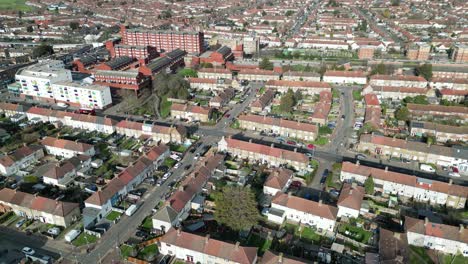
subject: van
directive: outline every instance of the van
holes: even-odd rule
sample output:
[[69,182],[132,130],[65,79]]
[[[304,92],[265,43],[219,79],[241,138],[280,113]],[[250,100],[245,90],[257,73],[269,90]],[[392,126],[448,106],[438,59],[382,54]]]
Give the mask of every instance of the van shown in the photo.
[[74,229],[72,230],[65,235],[65,237],[64,237],[67,242],[71,242],[75,239],[81,234],[81,230]]
[[131,216],[136,212],[139,207],[139,205],[135,204],[131,205],[125,212],[125,213],[127,216]]
[[432,166],[425,164],[421,164],[420,166],[420,170],[433,173],[434,171],[435,173],[435,169]]

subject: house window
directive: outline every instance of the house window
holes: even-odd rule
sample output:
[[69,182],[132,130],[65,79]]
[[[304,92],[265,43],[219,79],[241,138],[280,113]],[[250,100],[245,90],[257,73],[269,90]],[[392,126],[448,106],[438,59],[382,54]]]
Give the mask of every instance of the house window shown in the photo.
[[186,258],[187,262],[189,262],[193,263],[193,256],[187,255],[186,254]]

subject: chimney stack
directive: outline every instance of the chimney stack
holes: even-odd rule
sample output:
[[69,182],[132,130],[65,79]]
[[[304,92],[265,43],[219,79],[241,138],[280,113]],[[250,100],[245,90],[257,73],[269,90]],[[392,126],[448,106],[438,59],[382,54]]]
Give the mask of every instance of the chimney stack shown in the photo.
[[320,199],[318,203],[319,203],[319,206],[322,206],[322,199]]
[[427,226],[427,225],[429,222],[429,221],[428,217],[425,217],[425,221],[424,225]]
[[449,183],[447,184],[452,185],[453,183],[453,179],[449,179]]
[[288,198],[292,197],[292,192],[288,192]]
[[271,146],[271,148],[274,148],[274,143],[272,143]]
[[205,244],[207,244],[208,243],[210,238],[210,234],[207,234],[205,237]]
[[294,152],[297,152],[297,148],[294,148]]
[[241,242],[236,242],[235,247],[236,252],[239,248],[240,244],[240,243]]
[[180,236],[181,234],[181,230],[179,227],[177,230],[177,236]]
[[396,232],[394,234],[394,238],[398,240],[400,240],[401,236],[400,233]]
[[385,172],[388,172],[388,166],[385,167]]
[[252,143],[252,139],[249,139],[249,143]]
[[464,232],[464,225],[462,224],[460,224],[460,228],[459,232],[462,233]]
[[356,162],[356,166],[359,166],[360,165],[360,161],[358,159]]
[[278,258],[278,263],[283,263],[283,253],[279,253]]

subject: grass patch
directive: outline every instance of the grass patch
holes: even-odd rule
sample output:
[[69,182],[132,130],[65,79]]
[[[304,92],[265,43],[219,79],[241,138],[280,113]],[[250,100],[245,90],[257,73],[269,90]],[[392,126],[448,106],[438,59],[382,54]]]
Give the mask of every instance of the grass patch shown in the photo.
[[114,221],[122,215],[119,212],[115,211],[111,211],[106,217],[106,219],[110,221]]
[[148,246],[147,246],[141,250],[138,254],[137,258],[142,259],[146,259],[147,256],[156,256],[158,253],[158,248],[156,244],[152,244]]
[[171,158],[167,158],[165,159],[163,164],[168,167],[171,168],[177,163],[177,161]]
[[77,247],[82,246],[87,244],[91,244],[96,242],[98,238],[97,237],[93,235],[87,234],[84,232],[82,232],[72,243],[73,245]]
[[160,116],[163,118],[165,118],[169,116],[170,115],[170,111],[172,103],[173,102],[171,102],[167,100],[167,96],[163,96],[160,103]]
[[170,145],[170,150],[173,151],[183,153],[187,150],[188,147],[187,147],[183,145]]
[[336,89],[332,89],[332,97],[335,98],[339,98],[340,96],[339,91]]
[[352,95],[353,95],[353,99],[357,101],[361,101],[363,98],[363,97],[360,90],[353,90]]
[[120,247],[120,253],[123,259],[126,259],[131,255],[134,248],[134,247],[124,244]]
[[358,227],[352,226],[348,224],[341,224],[338,229],[338,232],[361,243],[368,243],[369,240],[372,235],[372,232],[370,232]]
[[264,238],[256,234],[252,234],[249,238],[248,242],[247,243],[248,246],[257,247],[258,247],[258,254],[261,256],[270,248],[272,241]]
[[312,228],[306,227],[304,227],[300,235],[301,236],[301,240],[308,243],[319,244],[321,239],[321,236],[315,232]]
[[425,249],[421,247],[417,247],[412,245],[410,245],[409,260],[410,263],[421,263],[421,258],[424,262],[425,263],[434,263],[427,253]]
[[461,264],[468,263],[468,258],[463,256],[463,255],[458,254],[460,255],[452,256],[454,255],[444,255],[443,262],[445,264]]
[[322,145],[320,146],[328,144],[328,140],[329,142],[328,138],[320,136],[321,137],[319,137],[314,141],[313,142],[314,145]]
[[13,213],[15,212],[11,211],[6,213],[5,213],[0,216],[0,223],[3,223],[7,221],[16,215]]
[[143,222],[141,226],[143,228],[147,230],[152,230],[153,228],[152,218],[150,217],[146,217]]
[[0,10],[10,10],[21,11],[26,12],[24,11],[29,11],[33,8],[25,4],[26,0],[0,0]]

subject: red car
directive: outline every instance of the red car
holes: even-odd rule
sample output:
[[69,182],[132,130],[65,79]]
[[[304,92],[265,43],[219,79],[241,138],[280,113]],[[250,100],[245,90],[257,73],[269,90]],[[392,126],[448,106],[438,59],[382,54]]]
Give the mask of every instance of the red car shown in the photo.
[[230,114],[226,114],[225,117],[228,118],[230,117]]
[[287,144],[292,145],[296,145],[296,142],[292,141],[287,141]]
[[77,113],[81,114],[85,114],[94,115],[92,116],[96,115],[96,113],[94,109],[79,109],[77,112]]
[[313,144],[309,144],[308,143],[307,148],[312,149],[316,148],[315,147]]

